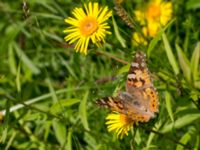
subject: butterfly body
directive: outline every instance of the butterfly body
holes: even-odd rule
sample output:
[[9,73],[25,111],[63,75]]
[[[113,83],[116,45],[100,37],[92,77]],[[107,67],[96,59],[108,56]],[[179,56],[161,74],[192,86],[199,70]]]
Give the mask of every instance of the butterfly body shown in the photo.
[[158,95],[156,89],[155,89],[151,80],[149,71],[146,64],[146,57],[144,53],[139,51],[140,52],[137,52],[133,61],[130,66],[130,67],[127,78],[126,85],[126,91],[124,92],[119,92],[117,96],[115,97],[109,97],[101,99],[97,101],[97,104],[103,107],[106,107],[114,111],[124,114],[128,117],[135,121],[143,122],[147,122],[152,118],[153,118],[155,113],[158,112]]

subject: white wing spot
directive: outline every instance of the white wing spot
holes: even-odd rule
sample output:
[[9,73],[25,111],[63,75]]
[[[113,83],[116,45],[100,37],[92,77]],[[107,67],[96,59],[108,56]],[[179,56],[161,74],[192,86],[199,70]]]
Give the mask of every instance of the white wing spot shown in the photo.
[[137,53],[136,52],[136,57],[140,57],[141,56]]
[[128,74],[128,78],[136,78],[136,75],[134,74]]
[[141,64],[142,67],[145,67],[145,63],[143,61]]
[[137,67],[138,69],[139,65],[138,63],[133,63],[135,62],[131,63],[132,68],[133,67]]

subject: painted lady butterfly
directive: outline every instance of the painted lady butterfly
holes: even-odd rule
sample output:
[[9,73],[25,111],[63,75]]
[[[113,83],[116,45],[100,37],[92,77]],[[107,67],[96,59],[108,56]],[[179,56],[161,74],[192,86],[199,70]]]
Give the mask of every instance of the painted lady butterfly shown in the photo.
[[110,110],[115,111],[126,115],[133,120],[143,122],[147,122],[152,118],[154,117],[155,112],[158,112],[158,105],[159,105],[157,92],[152,83],[150,76],[149,71],[146,64],[146,55],[142,52],[140,51],[136,53],[134,60],[131,64],[128,74],[126,84],[126,92],[119,92],[117,97],[109,97],[98,100],[97,103],[100,106],[106,107],[112,109]]

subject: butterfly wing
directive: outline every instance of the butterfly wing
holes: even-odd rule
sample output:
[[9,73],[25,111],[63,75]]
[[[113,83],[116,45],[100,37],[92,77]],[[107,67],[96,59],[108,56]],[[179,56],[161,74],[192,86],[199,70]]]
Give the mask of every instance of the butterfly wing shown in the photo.
[[158,110],[158,96],[156,91],[154,87],[153,86],[150,76],[150,73],[147,67],[146,60],[146,56],[143,52],[139,51],[140,52],[137,52],[133,61],[131,64],[128,74],[126,84],[126,92],[130,93],[130,94],[134,95],[135,99],[138,100],[141,104],[143,106],[148,110],[152,112],[157,112]]
[[118,96],[116,97],[109,97],[103,98],[97,101],[97,103],[99,106],[111,109],[113,111],[115,111],[126,115],[133,120],[142,122],[146,122],[149,121],[150,118],[154,116],[155,115],[151,112],[145,109],[145,107],[143,107],[139,101],[135,100],[134,99],[129,93],[125,92],[120,92]]
[[145,54],[141,52],[137,52],[135,57],[132,63],[131,64],[128,74],[126,84],[126,92],[119,92],[118,96],[116,97],[111,97],[103,98],[97,101],[97,105],[108,108],[112,110],[126,115],[132,119],[137,121],[146,122],[151,118],[154,116],[154,112],[157,112],[158,108],[158,98],[157,93],[151,81],[148,69],[146,63],[146,58]]
[[130,93],[132,93],[136,90],[141,89],[145,87],[149,87],[151,84],[151,82],[148,69],[146,63],[146,55],[142,52],[138,51],[140,52],[137,52],[133,61],[131,64],[128,74],[126,84],[126,91]]

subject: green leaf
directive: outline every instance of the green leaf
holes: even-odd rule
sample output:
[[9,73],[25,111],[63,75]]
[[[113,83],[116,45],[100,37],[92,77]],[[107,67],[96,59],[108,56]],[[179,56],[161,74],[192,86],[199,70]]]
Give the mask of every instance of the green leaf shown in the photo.
[[50,119],[49,121],[47,121],[43,124],[44,132],[44,139],[46,142],[49,136],[49,134],[51,134],[50,130],[51,132],[52,122]]
[[51,1],[48,2],[47,0],[47,2],[43,1],[39,1],[37,0],[37,3],[40,3],[38,4],[44,7],[50,11],[50,13],[51,11],[53,15],[54,14],[58,13],[56,9],[49,4],[47,4]]
[[51,80],[47,77],[45,81],[47,82],[49,90],[52,96],[53,102],[54,103],[58,102],[58,98],[57,97],[54,89],[52,85]]
[[173,52],[170,45],[165,33],[163,31],[162,37],[164,44],[165,50],[169,61],[175,74],[175,75],[179,74],[179,70],[174,54],[173,56]]
[[11,73],[15,75],[16,75],[17,71],[16,64],[15,56],[12,45],[9,45],[8,48],[8,59],[9,63],[8,64],[10,68]]
[[72,150],[72,128],[69,128],[68,130],[67,143],[67,150]]
[[39,68],[37,68],[34,64],[22,50],[16,43],[13,43],[13,45],[17,54],[19,58],[32,72],[32,73],[37,74],[41,73],[40,72]]
[[128,71],[130,67],[130,65],[126,65],[122,67],[118,70],[117,74],[119,75],[127,72],[128,72]]
[[174,122],[174,117],[172,107],[171,100],[171,96],[169,92],[167,90],[165,93],[165,97],[166,107],[169,115],[172,122]]
[[3,131],[1,132],[0,143],[4,143],[7,139],[8,134],[9,130],[8,132],[9,128],[7,127],[3,128]]
[[198,80],[199,76],[199,70],[198,69],[200,57],[200,42],[198,42],[193,52],[191,60],[191,70],[194,83]]
[[124,49],[126,46],[126,45],[125,41],[121,35],[120,35],[118,27],[115,21],[114,17],[112,17],[113,24],[114,30],[116,37]]
[[60,100],[51,107],[50,110],[51,113],[54,114],[61,112],[63,107],[68,107],[80,102],[80,101],[81,100],[77,99],[73,98],[75,99],[68,99]]
[[136,132],[135,135],[134,139],[137,144],[140,145],[142,140],[141,135],[139,131],[139,130],[134,131]]
[[[36,13],[32,13],[36,16],[35,18],[36,20],[37,18],[36,17],[40,18],[49,19],[51,19],[63,21],[63,18],[61,16],[47,13],[34,12]],[[35,21],[38,23],[38,20]]]
[[[151,132],[148,137],[148,139],[146,143],[146,147],[149,147],[152,143],[152,141],[156,138],[156,134],[153,132]],[[162,123],[158,121],[154,126],[152,129],[155,131],[158,131],[160,128],[162,124]]]
[[158,146],[156,145],[150,145],[141,149],[142,150],[157,150],[158,148]]
[[63,65],[64,65],[71,75],[72,76],[76,79],[78,79],[74,71],[74,70],[69,64],[62,56],[58,54],[58,56],[62,64]]
[[192,9],[196,9],[200,8],[200,1],[196,0],[188,0],[186,4],[187,11],[188,10]]
[[12,144],[17,135],[17,131],[14,130],[12,133],[11,137],[10,137],[9,141],[8,141],[6,146],[5,149],[6,150],[12,149]]
[[21,63],[19,63],[17,70],[16,79],[16,83],[17,91],[20,92],[21,90],[21,84],[20,79],[21,67]]
[[[28,21],[30,21],[28,18],[26,21],[22,22],[16,21],[14,24],[14,22],[10,25],[9,23],[9,26],[7,26],[5,31],[4,38],[1,39],[2,43],[0,53],[1,54],[7,50],[8,46],[12,44],[13,41],[15,41],[15,39],[19,33],[25,31],[24,27],[25,27]],[[5,6],[0,6],[2,8]],[[0,4],[2,4],[1,2]]]
[[[191,139],[191,132],[193,131],[190,131],[195,129],[193,128],[190,129],[190,130],[183,135],[179,141],[180,143],[184,144],[188,143]],[[176,150],[184,150],[185,149],[182,145],[178,144],[177,145]]]
[[[185,134],[184,135],[180,140],[179,142],[183,143],[184,144],[188,142],[191,138],[191,136],[188,132]],[[176,150],[184,150],[184,147],[181,145],[177,144]]]
[[97,143],[95,137],[90,134],[87,132],[84,134],[84,139],[87,143],[93,150],[97,150]]
[[200,89],[200,81],[196,81],[194,84],[195,87]]
[[63,39],[59,36],[55,34],[49,32],[43,31],[42,32],[46,37],[54,40],[59,42],[63,42]]
[[53,122],[53,127],[55,134],[56,138],[61,145],[63,146],[65,144],[66,140],[66,127],[60,122],[58,121],[60,120],[54,119]]
[[152,142],[156,135],[155,133],[150,133],[148,137],[148,139],[146,143],[146,147],[147,149],[150,145],[151,147]]
[[89,93],[89,91],[87,91],[84,96],[83,99],[80,103],[79,108],[79,114],[81,118],[81,120],[85,129],[88,130],[90,130],[89,127],[87,119],[87,112],[86,107],[87,109],[86,105]]
[[160,130],[162,133],[166,133],[169,132],[173,129],[179,129],[194,122],[196,120],[200,118],[200,113],[192,113],[194,114],[190,113],[192,114],[187,114],[181,117],[180,116],[177,120],[176,119],[174,123],[167,124],[163,126],[164,127]]
[[185,75],[186,80],[190,82],[191,80],[191,75],[190,62],[189,61],[182,50],[179,46],[179,45],[176,44],[176,48],[178,56],[179,63],[181,68],[183,72],[184,77]]
[[164,28],[165,29],[161,29],[157,34],[156,37],[153,38],[149,44],[147,52],[148,59],[149,58],[152,51],[155,47],[159,40],[160,40],[163,33],[175,20],[176,19],[171,20]]
[[149,58],[152,51],[153,50],[160,39],[162,34],[163,34],[163,30],[162,30],[155,36],[157,37],[153,38],[149,44],[147,51],[147,54],[148,58]]
[[160,70],[162,71],[157,73],[158,75],[159,76],[169,83],[171,83],[175,84],[176,82],[176,80],[170,76],[168,74],[165,70]]
[[194,150],[199,150],[200,137],[199,135],[197,135],[196,140],[195,147],[194,145]]

